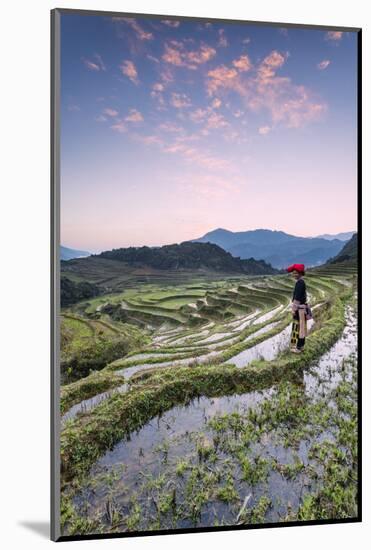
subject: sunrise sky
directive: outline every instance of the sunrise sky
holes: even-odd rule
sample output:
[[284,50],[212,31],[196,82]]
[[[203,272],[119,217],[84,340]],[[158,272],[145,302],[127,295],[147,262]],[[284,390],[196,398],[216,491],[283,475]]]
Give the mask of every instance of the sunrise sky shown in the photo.
[[63,14],[61,20],[61,240],[63,245],[93,252],[122,246],[159,245],[196,238],[213,229],[221,227],[234,231],[262,228],[279,229],[295,235],[310,236],[356,229],[357,152],[356,113],[357,33],[306,29],[282,28],[239,23],[137,18]]

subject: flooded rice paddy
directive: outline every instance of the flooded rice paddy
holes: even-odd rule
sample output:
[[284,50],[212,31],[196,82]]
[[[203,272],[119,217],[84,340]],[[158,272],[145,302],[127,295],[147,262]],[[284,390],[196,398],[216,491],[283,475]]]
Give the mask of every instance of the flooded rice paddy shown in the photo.
[[350,466],[354,458],[347,438],[356,410],[356,319],[354,311],[348,307],[346,327],[340,339],[316,363],[279,384],[243,394],[214,398],[201,397],[184,406],[178,406],[153,419],[127,440],[123,440],[102,456],[92,468],[87,480],[72,500],[81,517],[87,521],[93,532],[95,525],[103,525],[106,532],[133,530],[164,529],[287,521],[298,518],[326,481],[328,460]]
[[[307,277],[315,323],[308,323],[309,335],[321,333],[323,319],[332,318],[336,296],[348,293],[345,328],[336,342],[316,360],[302,367],[285,371],[279,383],[262,378],[253,391],[218,389],[218,397],[203,396],[173,407],[145,422],[140,429],[94,455],[88,470],[64,487],[62,513],[64,534],[78,534],[157,530],[349,517],[356,516],[357,430],[357,331],[355,301],[349,302],[354,281],[353,271],[342,273],[340,267],[330,274],[320,272]],[[171,372],[175,381],[178,370],[186,373],[188,367],[200,369],[244,369],[257,360],[269,368],[288,358],[291,325],[289,313],[292,284],[286,277],[274,276],[241,281],[204,283],[179,289],[151,287],[128,292],[108,300],[100,298],[89,304],[84,315],[82,306],[66,315],[67,328],[79,337],[70,351],[77,353],[88,339],[115,338],[120,334],[139,336],[139,343],[129,353],[117,356],[102,369],[102,386],[96,372],[66,386],[65,392],[69,397],[62,420],[62,437],[91,424],[99,435],[100,425],[94,423],[94,416],[103,414],[101,404],[109,410],[115,398],[124,405],[136,396],[143,380],[162,384],[162,374]]]

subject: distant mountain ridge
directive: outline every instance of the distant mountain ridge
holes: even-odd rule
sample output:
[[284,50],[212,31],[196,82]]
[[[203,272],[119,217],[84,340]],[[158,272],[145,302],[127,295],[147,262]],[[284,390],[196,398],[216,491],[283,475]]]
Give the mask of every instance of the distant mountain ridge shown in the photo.
[[304,263],[309,267],[325,263],[330,258],[337,255],[345,243],[338,239],[334,239],[299,237],[280,231],[262,229],[234,232],[221,228],[207,233],[202,237],[191,242],[211,243],[216,244],[236,257],[243,259],[252,258],[259,260],[263,260],[276,268],[281,269],[294,262]]
[[327,240],[331,240],[338,239],[342,241],[347,241],[351,239],[352,237],[356,232],[357,231],[352,231],[348,232],[343,232],[335,234],[324,234],[316,236],[316,238],[322,238]]
[[131,266],[141,267],[144,266],[160,270],[180,270],[184,269],[193,270],[206,269],[219,272],[242,273],[254,275],[263,274],[272,274],[278,272],[273,267],[262,260],[236,258],[216,244],[206,243],[183,242],[179,244],[166,245],[161,247],[134,247],[114,249],[110,251],[106,251],[96,255],[92,255],[90,258],[112,260],[119,261]]
[[60,259],[63,260],[69,260],[74,258],[78,258],[90,256],[90,252],[72,249],[61,245],[60,248]]

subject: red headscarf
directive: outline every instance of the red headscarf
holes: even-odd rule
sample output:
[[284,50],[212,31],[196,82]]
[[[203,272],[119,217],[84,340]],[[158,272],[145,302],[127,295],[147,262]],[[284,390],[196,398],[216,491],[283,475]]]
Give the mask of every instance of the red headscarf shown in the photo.
[[296,263],[294,264],[293,264],[287,268],[287,272],[291,273],[291,272],[295,270],[296,271],[300,272],[304,274],[305,270],[305,265],[303,264]]

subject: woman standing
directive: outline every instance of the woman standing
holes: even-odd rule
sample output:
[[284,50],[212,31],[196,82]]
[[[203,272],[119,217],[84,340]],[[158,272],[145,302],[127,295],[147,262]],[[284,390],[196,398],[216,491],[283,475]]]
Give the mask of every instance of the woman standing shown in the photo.
[[303,278],[305,272],[305,268],[304,264],[293,264],[287,268],[287,271],[292,274],[296,282],[294,289],[292,303],[292,308],[293,320],[291,338],[291,351],[294,353],[300,353],[303,351],[305,344],[305,338],[307,334],[307,311],[308,307],[307,302],[306,284]]

